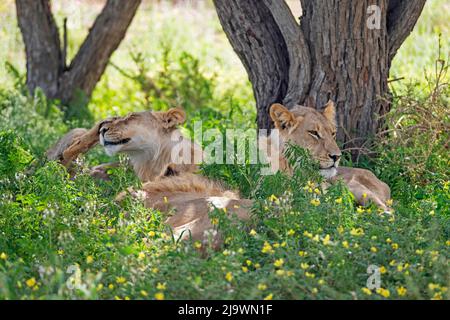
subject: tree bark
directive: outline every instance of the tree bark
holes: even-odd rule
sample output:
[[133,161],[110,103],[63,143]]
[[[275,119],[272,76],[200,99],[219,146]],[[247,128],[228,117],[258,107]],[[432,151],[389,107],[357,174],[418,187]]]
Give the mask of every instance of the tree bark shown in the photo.
[[117,48],[125,36],[127,30],[142,0],[130,0],[126,1],[114,0],[108,0],[100,15],[96,18],[95,22],[88,35],[72,62],[67,67],[64,60],[57,27],[53,18],[49,0],[16,0],[17,15],[26,50],[27,64],[27,85],[31,93],[39,86],[48,98],[59,99],[68,106],[79,90],[89,97],[104,71],[112,54]]
[[[389,91],[387,83],[391,61],[401,44],[412,30],[422,10],[426,0],[333,0],[322,1],[301,0],[302,12],[300,24],[296,22],[285,2],[281,0],[214,0],[216,10],[223,28],[233,47],[243,62],[253,86],[257,105],[259,128],[268,128],[272,125],[267,111],[272,103],[282,103],[289,107],[299,104],[311,106],[321,109],[330,98],[336,102],[339,129],[337,139],[347,147],[359,147],[377,132],[382,123],[378,118],[389,110]],[[367,22],[370,15],[367,8],[375,4],[380,10],[379,28],[369,28]]]

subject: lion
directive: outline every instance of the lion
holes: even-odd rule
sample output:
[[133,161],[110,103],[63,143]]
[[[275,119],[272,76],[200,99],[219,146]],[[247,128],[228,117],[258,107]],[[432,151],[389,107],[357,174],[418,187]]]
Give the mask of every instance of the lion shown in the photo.
[[[320,168],[320,172],[325,179],[331,183],[341,180],[345,183],[359,204],[365,206],[371,201],[386,212],[390,211],[387,204],[390,198],[390,189],[388,185],[377,178],[371,171],[363,169],[346,167],[340,167],[339,162],[342,154],[336,142],[336,121],[335,106],[333,102],[329,101],[322,112],[320,112],[313,108],[301,106],[296,106],[289,110],[281,104],[273,104],[270,109],[270,115],[279,134],[280,151],[277,155],[266,154],[270,164],[273,168],[276,160],[280,165],[280,169],[288,173],[292,174],[292,169],[284,155],[284,150],[288,142],[299,146],[309,151],[313,159],[319,162]],[[270,144],[271,139],[266,139],[265,145]],[[263,148],[263,150],[270,150],[270,148]]]
[[[198,170],[198,165],[192,164],[197,158],[202,160],[203,152],[198,145],[183,137],[181,133],[177,127],[185,122],[186,115],[183,109],[173,108],[165,112],[156,112],[148,111],[131,113],[125,117],[115,117],[101,121],[89,130],[78,128],[71,131],[62,138],[51,148],[47,152],[47,159],[60,161],[64,166],[69,167],[72,162],[79,154],[84,153],[99,143],[104,147],[107,154],[112,155],[119,153],[127,154],[134,171],[142,182],[151,181],[161,175],[162,171],[166,170],[167,166],[175,161],[178,163],[177,170],[183,172],[193,172]],[[94,176],[104,177],[104,170],[117,164],[105,164],[93,168],[91,172]]]

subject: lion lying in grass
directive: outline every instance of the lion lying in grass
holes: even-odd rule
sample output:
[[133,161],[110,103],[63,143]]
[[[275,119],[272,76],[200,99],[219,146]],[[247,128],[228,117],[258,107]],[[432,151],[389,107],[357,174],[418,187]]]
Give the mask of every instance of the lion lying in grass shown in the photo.
[[[76,129],[70,132],[48,152],[50,159],[57,159],[67,166],[81,153],[85,152],[100,142],[109,155],[121,152],[128,154],[134,170],[144,184],[141,191],[130,190],[119,195],[117,199],[122,201],[128,193],[135,198],[142,199],[147,207],[174,214],[167,217],[166,222],[174,231],[175,236],[206,242],[211,241],[214,248],[220,246],[221,239],[209,217],[209,212],[214,208],[222,209],[230,215],[234,215],[240,220],[249,220],[252,201],[240,198],[237,192],[227,190],[217,183],[199,175],[193,174],[197,169],[197,165],[172,165],[170,156],[172,149],[179,141],[189,144],[188,149],[192,154],[178,154],[181,158],[186,157],[193,158],[195,152],[201,152],[199,146],[183,138],[176,127],[185,121],[185,112],[179,109],[172,109],[167,112],[149,112],[134,113],[124,118],[114,118],[100,122],[90,130]],[[313,158],[320,163],[320,172],[330,183],[342,179],[354,195],[358,203],[365,205],[370,200],[384,210],[388,210],[386,203],[390,196],[390,188],[367,170],[352,168],[338,167],[341,154],[335,140],[336,129],[334,104],[329,102],[322,113],[314,109],[298,106],[290,110],[279,104],[274,104],[270,110],[270,115],[279,133],[281,149],[277,155],[266,154],[270,162],[279,161],[281,171],[293,173],[282,151],[289,142],[309,150]],[[265,143],[271,143],[268,138]]]

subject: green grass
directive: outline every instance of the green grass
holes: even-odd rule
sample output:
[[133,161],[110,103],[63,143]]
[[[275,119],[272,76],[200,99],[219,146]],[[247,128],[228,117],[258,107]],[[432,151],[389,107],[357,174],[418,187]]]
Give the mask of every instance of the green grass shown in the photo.
[[[394,108],[386,120],[393,134],[376,142],[377,158],[358,163],[373,171],[392,187],[394,215],[380,213],[375,207],[358,208],[345,186],[335,185],[324,194],[316,172],[310,169],[311,162],[301,150],[291,149],[292,156],[305,160],[291,179],[280,174],[261,178],[257,166],[243,165],[210,165],[203,168],[203,174],[220,180],[255,201],[254,218],[250,223],[231,224],[221,211],[212,212],[227,242],[222,250],[202,258],[196,243],[176,241],[163,223],[164,217],[160,212],[147,209],[137,202],[127,201],[120,207],[114,200],[116,194],[130,186],[140,186],[134,174],[124,165],[112,170],[112,181],[98,182],[87,175],[87,167],[111,160],[98,148],[78,162],[80,172],[73,180],[58,163],[44,161],[44,151],[70,128],[85,121],[64,122],[62,113],[39,93],[32,97],[25,96],[22,91],[24,64],[20,35],[15,24],[11,0],[0,4],[1,34],[7,49],[0,51],[0,69],[7,60],[18,69],[16,76],[6,75],[1,69],[0,110],[0,299],[228,299],[449,299],[450,187],[448,147],[449,135],[448,86],[432,87],[437,81],[432,73],[438,52],[437,34],[443,33],[441,58],[446,58],[448,27],[444,10],[445,0],[429,1],[416,29],[401,49],[393,65],[392,78],[405,76],[405,81],[396,82]],[[185,129],[190,129],[194,120],[202,119],[204,128],[254,128],[254,102],[245,71],[231,49],[210,6],[204,4],[195,9],[162,4],[152,7],[145,5],[139,13],[128,34],[94,93],[89,107],[96,119],[143,109],[164,109],[175,104],[186,107],[189,121]],[[82,24],[71,24],[69,55],[73,55],[100,7],[82,6],[75,13],[70,7],[58,8],[58,22],[69,12],[69,20],[82,16]],[[365,290],[371,264],[380,267],[382,290]],[[444,74],[440,83],[448,82],[448,75]],[[427,80],[423,71],[429,70]]]

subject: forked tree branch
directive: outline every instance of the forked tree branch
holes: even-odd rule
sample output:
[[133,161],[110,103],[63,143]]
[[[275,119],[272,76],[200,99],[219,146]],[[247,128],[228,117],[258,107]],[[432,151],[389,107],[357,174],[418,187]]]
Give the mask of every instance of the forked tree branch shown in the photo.
[[421,13],[426,2],[426,0],[389,0],[387,20],[387,26],[389,38],[389,56],[391,61],[402,44],[406,39],[413,29]]

